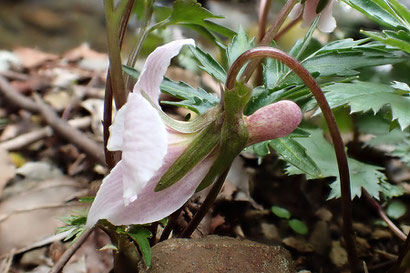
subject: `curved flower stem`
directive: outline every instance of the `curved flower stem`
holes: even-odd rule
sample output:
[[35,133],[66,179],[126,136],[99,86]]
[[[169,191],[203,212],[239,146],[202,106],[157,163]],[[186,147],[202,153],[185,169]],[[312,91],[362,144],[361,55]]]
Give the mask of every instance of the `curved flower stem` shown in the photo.
[[250,60],[263,58],[267,57],[275,59],[283,63],[293,70],[303,81],[312,93],[316,99],[318,104],[321,109],[330,132],[336,154],[341,184],[341,192],[343,220],[343,234],[347,249],[349,261],[352,273],[361,272],[360,265],[357,255],[352,225],[352,212],[351,199],[350,180],[348,164],[343,142],[333,114],[329,105],[323,93],[318,84],[306,69],[296,60],[284,52],[275,48],[265,46],[261,46],[247,51],[237,58],[231,67],[227,75],[226,88],[228,90],[234,87],[237,75],[244,64]]
[[365,197],[368,201],[377,211],[377,212],[381,218],[385,221],[387,225],[394,234],[402,240],[405,241],[407,237],[389,218],[383,210],[380,204],[375,200],[370,195],[363,187],[362,190],[362,191]]
[[188,225],[181,233],[178,237],[185,238],[189,238],[194,231],[202,220],[203,218],[209,210],[211,206],[216,199],[221,189],[227,175],[229,171],[230,167],[222,173],[218,178],[216,182],[213,185],[210,191],[202,204],[199,209],[196,213],[193,218],[189,223]]

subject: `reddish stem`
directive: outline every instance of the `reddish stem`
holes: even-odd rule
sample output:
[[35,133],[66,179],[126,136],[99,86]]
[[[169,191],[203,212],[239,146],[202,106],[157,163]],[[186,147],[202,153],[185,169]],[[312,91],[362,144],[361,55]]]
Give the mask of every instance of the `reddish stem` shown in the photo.
[[264,38],[266,31],[266,26],[268,13],[270,9],[272,0],[261,0],[259,8],[258,19],[258,25],[259,31],[258,40],[260,41]]
[[229,90],[233,88],[238,74],[243,65],[250,60],[259,59],[267,57],[275,59],[283,63],[293,70],[302,80],[312,93],[321,109],[329,129],[333,143],[338,165],[341,187],[342,210],[343,216],[343,234],[346,244],[351,271],[353,273],[361,272],[360,263],[357,256],[357,252],[353,233],[352,222],[352,208],[351,201],[350,178],[347,157],[344,149],[344,145],[333,114],[329,105],[320,87],[315,80],[305,68],[296,60],[281,50],[274,48],[265,46],[261,46],[247,51],[240,56],[238,58],[231,67],[228,73],[226,84],[226,89]]
[[375,200],[371,196],[363,187],[362,190],[362,191],[364,195],[370,204],[374,207],[381,218],[385,221],[388,226],[396,236],[398,236],[401,240],[405,241],[407,237],[389,218],[385,213],[382,208],[380,204]]

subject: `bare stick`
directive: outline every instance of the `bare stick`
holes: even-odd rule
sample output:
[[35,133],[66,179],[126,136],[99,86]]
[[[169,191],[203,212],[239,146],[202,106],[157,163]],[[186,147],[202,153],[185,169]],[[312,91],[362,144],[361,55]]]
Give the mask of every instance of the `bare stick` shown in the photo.
[[65,251],[58,261],[51,269],[48,273],[57,273],[61,272],[63,268],[68,261],[87,239],[94,229],[94,227],[84,231],[84,232],[80,237],[76,239],[72,245]]
[[382,208],[380,204],[370,196],[370,194],[363,188],[362,187],[362,191],[364,195],[370,204],[374,207],[381,218],[385,221],[387,225],[393,233],[397,236],[402,240],[405,241],[407,237],[389,218],[385,213]]
[[[31,132],[20,135],[12,139],[7,140],[0,143],[0,148],[9,151],[16,150],[20,149],[37,141],[44,138],[52,135],[53,131],[49,125],[45,127],[40,129],[35,130]],[[73,119],[68,121],[69,125],[73,126],[74,128],[81,129],[85,128],[89,126],[91,122],[91,117],[83,117],[85,118]]]
[[37,95],[35,98],[38,105],[38,109],[44,120],[54,129],[56,133],[82,150],[95,161],[101,164],[105,164],[104,153],[102,147],[86,136],[80,131],[72,127],[68,123],[57,116],[53,109],[52,109],[41,100]]
[[331,135],[336,156],[341,184],[342,214],[343,212],[343,234],[347,249],[349,261],[352,273],[361,272],[361,268],[357,253],[353,232],[352,223],[352,208],[351,201],[350,178],[348,164],[343,142],[331,109],[319,85],[306,69],[296,60],[281,50],[271,47],[261,46],[247,51],[238,57],[228,72],[225,89],[229,90],[233,88],[238,74],[243,65],[250,60],[268,57],[280,61],[292,69],[302,80],[309,89],[316,99],[325,119]]
[[78,147],[94,160],[105,165],[104,154],[101,147],[80,131],[72,127],[65,121],[57,116],[53,109],[48,106],[37,97],[37,103],[21,94],[11,86],[8,83],[1,75],[0,78],[0,91],[9,103],[34,113],[39,113],[55,132]]

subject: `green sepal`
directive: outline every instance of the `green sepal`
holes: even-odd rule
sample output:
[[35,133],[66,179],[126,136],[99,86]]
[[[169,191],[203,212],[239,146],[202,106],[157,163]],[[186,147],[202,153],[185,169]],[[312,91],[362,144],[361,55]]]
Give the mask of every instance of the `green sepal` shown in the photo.
[[141,92],[144,98],[150,103],[152,107],[156,109],[164,122],[170,128],[182,133],[194,133],[199,131],[216,119],[216,117],[220,111],[219,105],[210,109],[203,114],[199,116],[195,119],[191,121],[179,121],[174,119],[170,117],[165,113],[162,110],[158,105],[154,103],[148,95],[142,90]]
[[242,81],[241,83],[237,83],[234,89],[226,91],[224,97],[224,108],[225,112],[224,121],[221,134],[221,143],[217,158],[204,178],[196,190],[198,192],[212,184],[219,175],[230,167],[235,158],[246,146],[248,138],[248,131],[243,116],[243,112],[251,96],[251,91]]
[[164,174],[161,178],[156,186],[154,191],[157,192],[165,189],[179,181],[181,179],[201,161],[209,154],[214,150],[220,140],[220,132],[222,124],[218,118],[216,121],[208,125],[203,129],[187,148],[183,153],[170,167]]

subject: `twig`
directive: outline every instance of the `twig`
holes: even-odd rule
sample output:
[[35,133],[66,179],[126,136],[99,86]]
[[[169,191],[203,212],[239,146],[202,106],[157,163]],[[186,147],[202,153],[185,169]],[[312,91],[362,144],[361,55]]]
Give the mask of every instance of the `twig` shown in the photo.
[[405,241],[407,237],[389,218],[385,213],[383,209],[379,203],[371,197],[369,193],[363,188],[362,187],[362,191],[367,201],[374,207],[381,218],[385,221],[387,225],[394,234],[402,240]]
[[[44,138],[52,135],[53,131],[49,125],[45,127],[40,129],[35,130],[31,132],[20,135],[14,138],[0,143],[0,148],[9,151],[16,150],[20,149],[37,141]],[[83,129],[89,126],[91,122],[91,117],[82,117],[84,118],[73,119],[68,121],[68,124],[78,129]]]
[[68,261],[87,239],[92,232],[93,232],[94,228],[90,228],[90,229],[85,230],[83,234],[78,238],[74,241],[74,242],[63,254],[58,261],[51,269],[48,273],[57,273],[61,272],[63,268]]
[[85,152],[89,156],[97,162],[101,164],[105,164],[103,149],[80,131],[76,129],[71,126],[65,121],[58,117],[54,111],[47,105],[41,100],[39,96],[35,96],[35,99],[38,105],[38,109],[43,118],[53,129],[58,134]]
[[237,58],[228,73],[226,84],[226,90],[234,88],[237,75],[245,63],[253,59],[259,59],[265,57],[273,58],[283,63],[293,70],[302,80],[314,96],[323,114],[330,132],[333,143],[336,156],[341,184],[341,192],[343,221],[343,234],[347,249],[349,261],[352,273],[361,272],[362,270],[357,254],[356,246],[353,233],[352,222],[351,189],[350,191],[350,178],[348,164],[343,142],[331,109],[319,85],[306,69],[296,60],[281,50],[271,47],[261,46],[247,51]]
[[202,204],[199,209],[195,214],[193,218],[189,223],[187,227],[182,231],[179,237],[184,238],[189,238],[194,231],[202,220],[203,218],[209,210],[211,206],[216,199],[221,189],[230,168],[229,168],[223,172],[218,178],[216,182],[213,185],[210,191]]
[[11,86],[8,83],[1,75],[0,77],[0,91],[9,103],[34,113],[40,113],[43,118],[54,131],[61,136],[78,147],[94,160],[102,164],[105,164],[104,155],[102,148],[77,129],[74,128],[65,121],[58,117],[55,112],[38,98],[37,99],[37,103],[21,94]]

